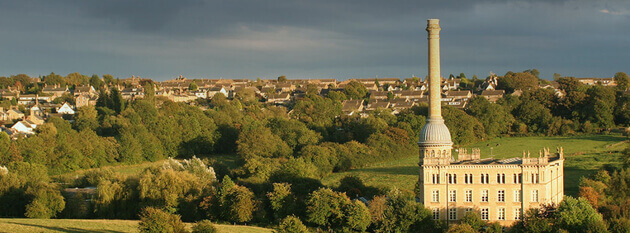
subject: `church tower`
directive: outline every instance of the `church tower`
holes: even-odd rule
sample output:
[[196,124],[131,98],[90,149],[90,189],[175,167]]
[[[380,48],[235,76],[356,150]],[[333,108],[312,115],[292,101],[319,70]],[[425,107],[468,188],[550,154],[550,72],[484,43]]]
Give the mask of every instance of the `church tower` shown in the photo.
[[[441,115],[441,97],[440,84],[441,80],[440,67],[440,50],[439,33],[441,29],[439,25],[439,19],[429,19],[427,24],[428,40],[428,56],[429,90],[429,115],[425,124],[420,133],[418,142],[420,153],[420,170],[419,187],[420,191],[419,196],[422,202],[425,196],[423,186],[425,182],[424,170],[428,168],[432,170],[438,169],[442,166],[449,166],[451,159],[451,152],[453,143],[451,139],[451,135]],[[444,177],[437,176],[438,181],[444,179]],[[431,178],[436,180],[436,177]]]

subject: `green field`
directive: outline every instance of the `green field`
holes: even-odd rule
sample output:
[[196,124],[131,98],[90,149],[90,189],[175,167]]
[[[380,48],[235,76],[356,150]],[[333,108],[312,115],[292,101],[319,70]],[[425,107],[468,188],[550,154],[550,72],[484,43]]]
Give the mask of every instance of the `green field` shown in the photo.
[[[555,152],[557,147],[563,147],[565,154],[565,194],[570,195],[576,195],[578,190],[578,183],[580,178],[591,174],[606,165],[619,166],[622,162],[621,152],[626,148],[628,137],[617,134],[615,135],[587,135],[568,137],[519,137],[499,138],[470,145],[462,148],[480,148],[482,158],[491,157],[500,158],[521,157],[523,151],[530,151],[532,155],[538,156],[538,151],[548,146],[551,152]],[[408,157],[393,161],[375,164],[371,166],[346,172],[331,174],[322,180],[325,185],[338,185],[338,181],[345,176],[352,175],[360,177],[367,185],[379,187],[394,187],[405,190],[413,190],[418,179],[418,155],[414,154]]]
[[[88,220],[66,219],[29,219],[7,218],[0,218],[0,232],[22,232],[26,233],[55,232],[70,232],[74,233],[93,232],[111,233],[126,232],[138,232],[138,221],[130,220]],[[271,229],[256,227],[228,225],[222,225],[216,224],[219,233],[272,233]],[[189,229],[193,224],[187,224]]]

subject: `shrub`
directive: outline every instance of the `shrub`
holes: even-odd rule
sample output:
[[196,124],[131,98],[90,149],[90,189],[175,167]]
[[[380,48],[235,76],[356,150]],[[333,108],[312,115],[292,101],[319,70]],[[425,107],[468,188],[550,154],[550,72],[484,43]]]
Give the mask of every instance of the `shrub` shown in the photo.
[[192,227],[192,233],[212,233],[217,232],[217,230],[213,223],[211,221],[207,220],[203,220],[198,222]]
[[59,191],[56,187],[40,184],[27,188],[26,194],[34,196],[32,202],[27,205],[26,208],[25,216],[29,218],[39,218],[46,219],[54,217],[63,210],[65,206],[65,202],[63,197]]
[[140,218],[139,228],[140,232],[147,233],[159,232],[164,233],[183,233],[188,232],[185,228],[184,224],[181,220],[179,215],[171,214],[159,209],[152,207],[148,207],[144,209],[143,208]]
[[292,215],[285,218],[280,222],[277,233],[305,233],[309,232],[305,225],[304,225],[300,219]]

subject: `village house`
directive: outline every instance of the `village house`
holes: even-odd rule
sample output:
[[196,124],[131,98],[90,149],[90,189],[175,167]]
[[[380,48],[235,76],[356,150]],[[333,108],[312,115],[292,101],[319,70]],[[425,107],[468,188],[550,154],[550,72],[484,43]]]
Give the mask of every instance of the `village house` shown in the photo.
[[12,120],[23,119],[25,115],[25,114],[20,111],[17,109],[11,109],[6,112],[8,116],[7,120]]
[[370,111],[372,111],[378,109],[386,109],[390,107],[390,102],[388,101],[375,101],[377,102],[370,103],[369,102],[365,109],[365,110]]
[[123,98],[123,99],[130,100],[128,99],[144,98],[144,88],[142,87],[129,87],[131,88],[126,88],[122,89],[121,94]]
[[268,95],[266,103],[278,104],[285,104],[290,102],[291,98],[290,93],[288,93],[284,92],[286,93],[272,94]]
[[89,85],[85,86],[79,86],[74,89],[73,95],[76,97],[82,95],[86,95],[90,97],[93,97],[98,95],[98,94],[94,88],[93,86]]
[[217,93],[221,93],[226,97],[227,97],[229,93],[227,89],[222,86],[213,86],[215,87],[211,87],[208,91],[208,94],[207,94],[209,98],[210,98],[214,97]]
[[34,130],[37,126],[37,125],[33,123],[26,120],[22,120],[14,124],[11,128],[11,130],[17,133],[23,134],[26,135],[31,135],[35,134]]
[[394,96],[398,98],[402,98],[408,100],[414,101],[414,100],[422,98],[424,96],[424,92],[422,91],[407,90],[403,90],[401,91],[397,91],[393,92]]
[[64,86],[65,87],[61,87],[58,85],[52,85],[50,86],[46,86],[42,89],[42,93],[50,95],[53,99],[59,97],[60,97],[64,94],[69,92],[68,88]]
[[597,85],[599,84],[603,86],[616,86],[616,84],[613,78],[576,78],[582,83],[588,85]]
[[35,104],[36,100],[39,102],[46,103],[52,102],[53,99],[52,96],[45,96],[30,94],[26,95],[20,95],[18,99],[18,104],[20,105],[24,105],[28,106],[34,104]]
[[370,99],[379,100],[387,100],[388,98],[388,93],[390,92],[384,91],[371,91],[370,94]]
[[89,105],[94,106],[96,105],[97,97],[95,96],[92,97],[87,94],[81,94],[75,97],[75,104],[76,108],[78,108]]
[[505,92],[504,90],[484,90],[483,92],[482,90],[481,96],[487,99],[489,102],[494,103],[495,103],[504,96]]
[[352,115],[357,114],[362,111],[363,111],[364,107],[364,100],[360,99],[361,100],[346,100],[341,104],[343,104],[342,108],[342,112],[347,115]]
[[70,105],[66,102],[60,107],[56,109],[56,112],[60,114],[73,115],[75,114],[75,112]]
[[176,95],[171,95],[168,97],[171,101],[176,102],[189,102],[193,101],[197,99],[197,96],[193,95],[183,94],[178,94]]
[[468,101],[471,97],[472,99],[472,94],[471,92],[466,90],[467,91],[448,91],[445,97],[454,101],[459,100],[464,101]]

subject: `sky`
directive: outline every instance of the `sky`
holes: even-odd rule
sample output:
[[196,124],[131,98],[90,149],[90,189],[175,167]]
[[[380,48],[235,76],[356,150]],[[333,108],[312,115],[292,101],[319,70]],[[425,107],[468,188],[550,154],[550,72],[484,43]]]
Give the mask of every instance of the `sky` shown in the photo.
[[46,75],[52,72],[64,75],[74,72],[90,75],[111,74],[115,77],[126,78],[133,75],[160,81],[174,78],[180,75],[190,78],[274,78],[283,75],[290,79],[334,78],[338,79],[391,77],[406,78],[414,76],[423,77],[427,75],[427,44],[426,19],[440,18],[442,75],[465,73],[469,78],[475,75],[483,79],[491,73],[502,75],[509,71],[520,71],[537,68],[542,78],[551,79],[554,73],[577,77],[611,77],[617,72],[630,72],[630,1],[617,0],[603,1],[592,0],[574,1],[565,0],[501,1],[496,0],[474,1],[447,0],[437,1],[407,0],[219,0],[115,0],[97,1],[75,0],[2,0],[0,4],[0,77],[23,73],[32,76]]

